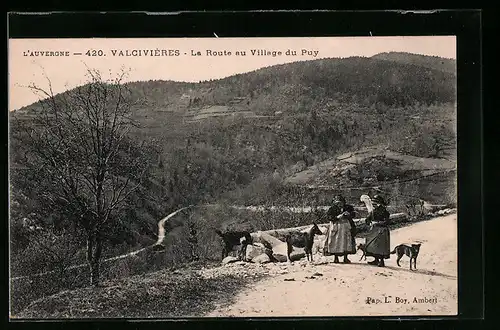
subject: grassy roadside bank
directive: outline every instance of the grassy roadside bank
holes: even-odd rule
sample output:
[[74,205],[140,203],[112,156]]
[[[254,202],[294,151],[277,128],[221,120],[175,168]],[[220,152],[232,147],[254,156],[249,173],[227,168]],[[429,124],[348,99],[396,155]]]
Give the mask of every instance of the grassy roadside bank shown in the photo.
[[169,318],[198,316],[211,310],[216,306],[231,304],[238,291],[264,276],[262,273],[255,272],[253,277],[237,272],[230,274],[220,274],[216,276],[202,276],[198,270],[186,268],[178,271],[163,270],[147,274],[138,275],[127,278],[105,281],[99,288],[87,287],[65,291],[34,301],[27,308],[11,317],[16,319],[81,318]]

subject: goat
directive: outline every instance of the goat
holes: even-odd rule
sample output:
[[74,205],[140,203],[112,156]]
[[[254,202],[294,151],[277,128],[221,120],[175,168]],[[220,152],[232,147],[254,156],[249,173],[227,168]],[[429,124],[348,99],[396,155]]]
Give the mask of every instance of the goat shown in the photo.
[[314,241],[314,237],[316,234],[323,235],[323,232],[319,228],[315,222],[313,225],[308,231],[304,232],[296,232],[290,233],[286,236],[287,250],[287,261],[291,263],[290,255],[293,249],[293,246],[301,248],[304,248],[306,255],[307,260],[312,262],[313,260],[312,248]]
[[252,244],[252,237],[248,231],[230,231],[222,233],[219,229],[214,231],[222,238],[224,244],[222,252],[222,259],[228,256],[229,252],[232,251],[235,246],[240,245],[241,246],[238,252],[240,259],[245,260],[246,256],[246,251],[248,244]]

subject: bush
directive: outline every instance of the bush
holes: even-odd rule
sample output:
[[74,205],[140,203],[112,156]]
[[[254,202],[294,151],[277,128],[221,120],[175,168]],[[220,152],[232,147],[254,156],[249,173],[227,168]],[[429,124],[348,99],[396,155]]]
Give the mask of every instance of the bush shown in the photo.
[[38,230],[29,234],[29,242],[26,248],[12,255],[11,260],[11,270],[13,274],[26,275],[35,274],[43,272],[56,272],[59,278],[66,278],[65,273],[70,266],[78,263],[85,262],[85,254],[81,247],[81,241],[79,237],[63,232],[57,235],[48,230]]

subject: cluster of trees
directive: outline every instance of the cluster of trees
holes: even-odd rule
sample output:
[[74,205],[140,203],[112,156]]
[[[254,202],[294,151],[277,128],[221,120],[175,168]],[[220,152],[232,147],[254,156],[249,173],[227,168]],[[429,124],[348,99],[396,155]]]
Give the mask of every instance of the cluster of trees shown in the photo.
[[375,59],[384,60],[401,63],[421,66],[422,67],[438,70],[451,73],[456,73],[456,61],[452,59],[443,58],[436,56],[421,55],[409,53],[399,52],[386,52],[371,56]]
[[435,57],[421,56],[410,54],[381,54],[372,58],[354,57],[339,59],[325,59],[292,63],[264,68],[249,73],[239,74],[226,78],[195,83],[184,83],[158,80],[154,81],[136,82],[127,84],[134,93],[134,98],[147,101],[149,106],[165,106],[173,109],[190,104],[181,100],[181,95],[191,95],[196,102],[191,101],[190,106],[201,106],[219,104],[226,104],[236,97],[248,97],[247,107],[255,111],[269,114],[277,111],[294,112],[308,111],[312,108],[318,108],[328,100],[333,100],[351,104],[370,106],[378,103],[390,107],[403,107],[418,104],[430,105],[456,102],[456,79],[455,62]]
[[429,105],[437,103],[454,102],[456,96],[455,85],[456,75],[452,73],[428,67],[370,58],[352,57],[343,59],[326,59],[293,63],[262,69],[243,75],[237,75],[223,79],[217,82],[217,88],[226,90],[224,95],[246,95],[253,96],[254,101],[269,106],[269,102],[259,101],[260,98],[276,100],[277,107],[282,106],[281,110],[288,110],[298,102],[305,102],[304,97],[311,98],[315,102],[334,97],[345,102],[350,102],[370,104],[381,103],[391,106],[404,106],[413,104],[417,102]]

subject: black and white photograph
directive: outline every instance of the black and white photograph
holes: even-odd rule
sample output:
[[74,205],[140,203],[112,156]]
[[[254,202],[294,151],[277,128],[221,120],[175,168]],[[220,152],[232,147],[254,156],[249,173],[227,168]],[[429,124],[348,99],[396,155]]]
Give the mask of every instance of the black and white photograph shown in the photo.
[[458,315],[457,134],[457,41],[455,36],[275,37],[226,38],[215,35],[209,38],[18,38],[8,39],[9,155],[9,314],[11,319],[136,319],[385,316],[454,316]]

